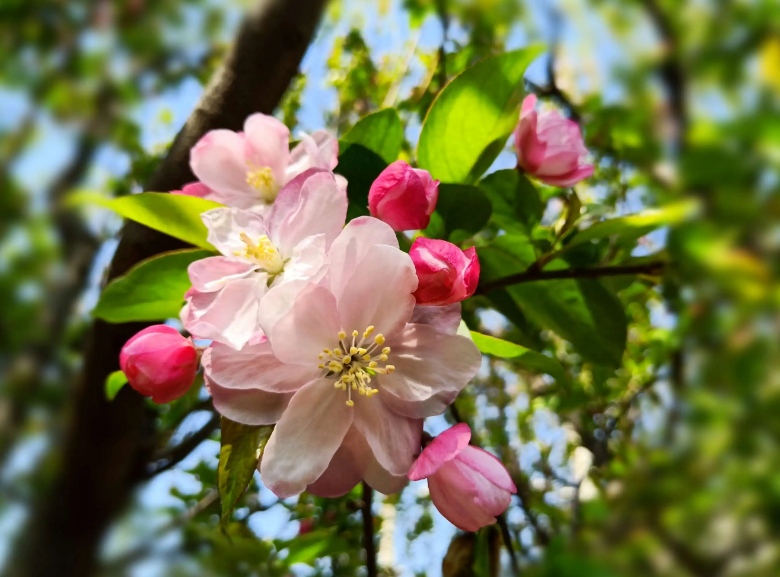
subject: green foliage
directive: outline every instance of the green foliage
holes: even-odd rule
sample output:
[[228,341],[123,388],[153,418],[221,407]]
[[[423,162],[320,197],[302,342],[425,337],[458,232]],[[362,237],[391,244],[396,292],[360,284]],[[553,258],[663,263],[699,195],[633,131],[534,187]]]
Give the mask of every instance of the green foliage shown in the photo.
[[529,371],[542,372],[550,375],[562,384],[567,384],[570,380],[560,363],[557,359],[552,358],[517,344],[491,336],[471,331],[471,337],[481,352],[497,358],[511,360],[519,366]]
[[221,421],[221,444],[218,468],[218,486],[221,499],[221,524],[226,524],[232,511],[252,480],[265,446],[273,430],[273,426],[250,426],[234,422],[222,416]]
[[480,181],[479,188],[486,193],[492,205],[492,220],[498,227],[507,231],[518,231],[530,236],[534,229],[541,221],[543,206],[538,191],[527,178],[516,170],[500,170],[487,176]]
[[339,155],[339,163],[335,169],[335,172],[345,177],[349,183],[347,191],[349,202],[348,219],[369,214],[368,209],[368,195],[372,183],[388,165],[378,154],[359,144],[351,144]]
[[359,144],[381,157],[387,165],[398,159],[403,139],[403,131],[400,119],[395,109],[389,108],[368,115],[360,119],[342,138],[340,144],[342,154],[348,149],[350,144]]
[[114,323],[137,321],[152,321],[178,317],[184,301],[184,295],[191,286],[187,272],[187,268],[191,263],[214,255],[211,252],[197,249],[188,249],[166,253],[146,260],[133,267],[124,275],[112,281],[103,291],[98,303],[92,312],[93,316]]
[[441,218],[443,229],[440,234],[444,238],[450,237],[456,231],[463,231],[471,235],[480,231],[487,223],[490,217],[492,209],[491,204],[484,192],[475,186],[441,183],[439,187],[439,195],[437,203],[436,212]]
[[434,102],[427,114],[420,137],[417,152],[419,166],[430,171],[433,176],[444,182],[470,184],[476,182],[498,155],[512,130],[517,124],[519,107],[525,94],[522,81],[526,68],[542,51],[537,47],[510,52],[482,60],[464,72],[447,85]]
[[105,390],[106,398],[111,402],[128,381],[126,376],[123,371],[117,370],[110,373],[105,382]]

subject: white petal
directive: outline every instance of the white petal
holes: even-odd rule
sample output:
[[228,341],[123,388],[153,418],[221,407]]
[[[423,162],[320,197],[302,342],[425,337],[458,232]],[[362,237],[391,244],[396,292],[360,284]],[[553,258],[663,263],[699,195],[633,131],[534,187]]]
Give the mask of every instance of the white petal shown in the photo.
[[405,475],[413,462],[415,455],[419,453],[421,435],[423,423],[422,419],[412,419],[393,412],[381,399],[381,390],[379,395],[369,398],[362,396],[353,396],[355,413],[355,426],[365,437],[378,463],[392,475]]
[[282,274],[276,277],[273,286],[297,280],[304,280],[318,283],[327,271],[326,265],[327,261],[326,240],[324,233],[304,238],[294,249],[285,266]]
[[457,332],[461,319],[461,303],[457,302],[449,305],[441,306],[415,306],[410,322],[413,323],[430,325],[439,332],[454,334]]
[[323,474],[352,424],[353,410],[346,406],[344,393],[334,389],[333,380],[321,378],[308,383],[294,395],[266,446],[260,469],[263,483],[281,499],[300,493]]
[[217,193],[228,195],[255,197],[253,189],[247,182],[247,169],[245,161],[245,145],[244,136],[229,130],[220,129],[211,131],[204,135],[192,149],[190,153],[190,165],[193,172],[201,182]]
[[261,235],[267,235],[267,229],[262,217],[250,212],[235,208],[216,208],[203,213],[201,217],[208,230],[207,240],[224,255],[235,260],[245,260],[240,256],[248,246],[241,240],[241,233],[245,233],[255,242]]
[[190,264],[188,268],[188,275],[194,289],[200,292],[214,292],[224,287],[228,282],[245,277],[251,273],[255,267],[250,263],[233,260],[220,256],[216,256],[199,260]]

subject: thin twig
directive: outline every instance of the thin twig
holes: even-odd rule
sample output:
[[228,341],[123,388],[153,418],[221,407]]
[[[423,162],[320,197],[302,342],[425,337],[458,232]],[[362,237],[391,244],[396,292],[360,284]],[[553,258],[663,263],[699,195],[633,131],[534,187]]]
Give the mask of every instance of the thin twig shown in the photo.
[[445,44],[448,38],[449,18],[446,8],[446,0],[437,0],[436,3],[437,12],[442,26],[442,40],[438,50],[439,62],[439,92],[443,89],[447,83],[448,78],[446,68],[446,57]]
[[496,517],[498,525],[499,525],[504,543],[510,558],[510,563],[514,577],[519,577],[520,573],[520,569],[514,548],[513,542],[506,518],[506,513],[504,512]]
[[660,261],[638,265],[574,268],[547,271],[535,269],[530,269],[526,271],[484,283],[478,287],[476,294],[485,294],[491,291],[517,284],[529,282],[564,279],[597,278],[611,276],[636,275],[640,274],[649,275],[659,274],[665,267],[666,263]]
[[366,567],[368,577],[377,577],[377,570],[376,549],[374,541],[374,529],[372,509],[373,493],[373,489],[363,481],[362,486],[362,505],[361,509],[363,521],[363,542],[366,555]]
[[155,461],[164,463],[155,467],[146,475],[148,479],[172,468],[183,460],[196,448],[211,435],[218,426],[220,422],[220,414],[214,413],[211,418],[203,427],[180,443],[156,457]]

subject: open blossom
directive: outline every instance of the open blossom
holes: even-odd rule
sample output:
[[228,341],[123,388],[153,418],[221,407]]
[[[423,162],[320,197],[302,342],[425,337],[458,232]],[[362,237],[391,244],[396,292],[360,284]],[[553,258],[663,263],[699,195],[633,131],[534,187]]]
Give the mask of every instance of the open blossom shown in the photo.
[[377,178],[372,185],[369,192],[369,208],[371,215],[387,223],[396,231],[416,230],[426,228],[435,209],[438,198],[438,180],[433,180],[429,172],[421,169],[414,169],[401,159],[389,165]]
[[427,479],[432,502],[443,516],[460,529],[466,531],[476,531],[481,527],[494,523],[496,516],[504,512],[510,504],[512,494],[518,492],[507,470],[498,459],[486,451],[468,444],[472,433],[465,422],[452,427],[438,436],[427,446],[408,472],[408,479],[413,480]]
[[552,110],[537,112],[535,108],[537,98],[533,94],[526,97],[522,106],[519,124],[515,130],[514,135],[519,164],[525,171],[546,184],[562,187],[571,186],[593,174],[594,166],[585,162],[589,151],[584,145],[579,126],[576,122],[562,117],[558,111]]
[[[440,414],[477,372],[481,363],[481,355],[471,340],[411,319],[437,316],[415,310],[416,273],[410,257],[400,250],[393,229],[372,217],[361,217],[350,222],[332,244],[327,276],[319,283],[297,281],[272,288],[260,304],[260,325],[269,339],[236,351],[216,343],[212,348],[207,371],[216,408],[228,418],[247,424],[278,423],[265,449],[260,471],[264,482],[280,498],[296,494],[311,486],[320,494],[344,494],[363,477],[381,491],[396,491],[419,448],[423,417]],[[257,402],[248,410],[251,398],[260,398],[271,393],[287,404],[281,415]],[[452,310],[442,309],[442,313],[452,315]]]
[[186,294],[187,304],[181,314],[183,325],[198,338],[211,339],[239,349],[258,332],[258,305],[268,289],[295,280],[318,280],[325,272],[327,250],[342,229],[346,218],[347,203],[346,192],[330,172],[319,169],[310,169],[294,179],[284,187],[270,211],[264,216],[234,208],[217,208],[206,212],[201,216],[209,231],[208,239],[223,255],[200,260],[190,264],[189,273],[192,289]]
[[179,193],[204,197],[232,207],[248,209],[272,203],[283,186],[294,177],[311,168],[333,169],[338,161],[338,141],[325,131],[318,131],[311,135],[302,135],[301,141],[293,150],[289,151],[289,131],[285,125],[274,117],[257,113],[246,118],[243,133],[224,129],[208,131],[190,151],[190,165],[193,172],[198,178],[201,186],[188,185]]
[[447,305],[464,300],[474,294],[479,280],[480,266],[475,247],[472,247],[464,251],[448,241],[418,237],[413,244],[409,253],[415,266],[419,282],[418,288],[415,293],[417,304],[440,306]]
[[155,325],[141,331],[129,339],[120,352],[120,368],[125,374],[130,385],[141,394],[152,398],[155,403],[167,403],[180,397],[189,390],[195,378],[199,366],[198,351],[191,341],[183,336],[175,329],[166,325]]

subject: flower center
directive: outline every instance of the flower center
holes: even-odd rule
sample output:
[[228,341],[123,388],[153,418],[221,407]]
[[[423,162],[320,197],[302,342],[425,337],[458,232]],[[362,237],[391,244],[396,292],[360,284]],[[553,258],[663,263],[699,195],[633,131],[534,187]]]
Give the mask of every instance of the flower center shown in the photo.
[[243,251],[239,250],[234,251],[234,254],[248,259],[257,264],[270,274],[274,275],[282,272],[284,266],[284,262],[277,248],[270,240],[267,235],[261,235],[255,243],[245,232],[240,232],[240,239],[247,245]]
[[246,182],[255,189],[256,189],[263,200],[267,203],[272,203],[275,199],[279,190],[279,186],[273,176],[273,173],[270,167],[259,167],[249,164],[246,178]]
[[385,341],[384,337],[381,333],[370,339],[375,327],[371,324],[362,334],[362,338],[358,338],[360,333],[356,330],[351,331],[351,340],[343,330],[338,333],[338,345],[334,350],[326,349],[317,358],[327,361],[318,365],[320,369],[326,370],[326,376],[335,376],[336,380],[334,387],[348,392],[347,406],[354,407],[354,402],[351,397],[353,391],[370,398],[380,390],[370,387],[372,376],[392,373],[395,369],[394,365],[387,364],[380,367],[379,362],[385,363],[391,351],[390,347],[382,347]]

